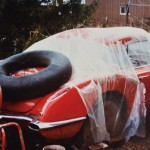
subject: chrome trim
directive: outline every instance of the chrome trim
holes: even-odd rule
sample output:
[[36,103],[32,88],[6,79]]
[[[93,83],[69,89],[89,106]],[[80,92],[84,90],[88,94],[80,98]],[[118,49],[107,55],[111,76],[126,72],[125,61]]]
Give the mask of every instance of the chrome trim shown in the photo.
[[144,75],[146,76],[139,76],[139,80],[140,78],[141,80],[145,78],[149,77],[149,75]]
[[52,122],[43,122],[37,121],[29,123],[29,128],[35,131],[38,131],[44,129],[52,128],[68,124],[84,120],[87,118],[85,117],[80,117],[78,118],[70,119],[62,121]]
[[11,115],[0,115],[0,119],[8,119],[21,120],[29,121],[29,122],[33,121],[33,119],[29,117],[25,116],[21,116]]

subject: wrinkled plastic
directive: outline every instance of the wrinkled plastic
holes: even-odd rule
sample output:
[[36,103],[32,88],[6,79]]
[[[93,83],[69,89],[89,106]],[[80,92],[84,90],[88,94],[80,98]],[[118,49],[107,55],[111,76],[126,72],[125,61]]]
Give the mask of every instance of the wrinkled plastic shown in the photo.
[[[133,28],[125,28],[110,28],[106,29],[96,28],[92,28],[74,29],[66,31],[56,34],[34,44],[25,51],[42,50],[49,50],[58,51],[66,55],[70,59],[73,69],[72,78],[61,88],[69,86],[76,87],[84,103],[87,110],[91,125],[91,129],[93,137],[95,142],[100,142],[104,140],[109,140],[111,137],[121,135],[127,140],[132,136],[136,134],[143,137],[145,134],[145,121],[146,111],[145,104],[141,102],[145,101],[144,94],[145,89],[143,84],[140,83],[134,69],[134,64],[129,58],[130,54],[134,53],[134,46],[128,46],[127,43],[130,43],[136,39],[136,41],[141,41],[144,37],[144,40],[149,41],[147,34],[144,30]],[[87,81],[91,81],[87,85],[80,89],[77,85]],[[149,64],[150,59],[145,61]]]

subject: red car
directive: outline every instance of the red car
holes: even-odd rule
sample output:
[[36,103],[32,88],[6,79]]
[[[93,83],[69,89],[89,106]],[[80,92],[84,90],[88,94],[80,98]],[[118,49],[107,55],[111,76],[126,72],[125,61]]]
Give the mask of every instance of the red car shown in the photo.
[[[117,136],[121,136],[127,140],[134,135],[144,136],[145,132],[140,132],[144,127],[146,112],[145,103],[148,110],[150,109],[150,105],[149,100],[150,96],[149,92],[150,88],[149,84],[150,72],[149,60],[150,52],[150,37],[148,33],[141,29],[126,27],[120,27],[116,28],[106,28],[108,29],[92,28],[74,29],[59,33],[37,43],[30,47],[23,53],[10,57],[0,62],[0,84],[2,88],[1,95],[1,113],[0,117],[2,122],[9,122],[13,121],[19,123],[22,129],[28,131],[31,137],[35,135],[35,140],[31,140],[25,137],[25,142],[26,140],[31,144],[26,145],[26,149],[41,149],[43,143],[37,139],[47,139],[46,144],[51,143],[57,143],[62,144],[70,149],[72,145],[84,150],[90,145],[92,141],[87,142],[88,139],[94,139],[94,143],[112,139]],[[90,119],[91,131],[86,127]],[[92,137],[87,137],[89,134],[92,133]],[[60,143],[62,140],[67,142]]]

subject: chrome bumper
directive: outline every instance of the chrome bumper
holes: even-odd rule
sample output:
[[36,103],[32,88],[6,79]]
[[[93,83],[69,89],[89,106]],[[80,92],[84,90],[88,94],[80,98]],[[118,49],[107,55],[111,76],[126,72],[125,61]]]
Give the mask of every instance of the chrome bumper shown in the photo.
[[36,131],[38,131],[44,129],[52,128],[60,126],[65,125],[72,123],[78,122],[86,119],[86,117],[80,117],[66,120],[54,122],[41,122],[37,120],[35,120],[37,119],[33,117],[32,119],[32,117],[24,116],[11,115],[1,114],[0,116],[0,120],[3,119],[8,119],[16,121],[27,121],[28,123],[28,127],[33,130]]
[[38,131],[44,129],[52,128],[60,126],[65,125],[72,123],[73,123],[84,120],[87,118],[85,117],[81,117],[77,118],[71,119],[61,121],[53,122],[42,122],[38,121],[32,122],[29,123],[29,128],[33,130]]
[[9,119],[21,121],[29,121],[29,122],[33,121],[33,118],[26,116],[21,116],[13,115],[1,114],[0,117],[0,119]]

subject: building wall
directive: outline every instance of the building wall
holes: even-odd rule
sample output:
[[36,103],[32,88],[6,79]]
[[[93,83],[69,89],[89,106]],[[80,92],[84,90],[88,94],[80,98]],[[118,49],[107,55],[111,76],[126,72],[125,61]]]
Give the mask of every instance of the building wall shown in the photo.
[[[126,20],[126,15],[120,15],[120,6],[124,6],[128,4],[128,0],[102,0],[100,1],[100,5],[99,7],[93,16],[94,20],[93,22],[94,26],[113,26],[120,25],[118,26],[126,25],[127,21]],[[140,26],[144,26],[144,25],[149,18],[150,20],[150,0],[130,0],[130,9],[129,7],[130,13],[128,17],[128,25]]]

